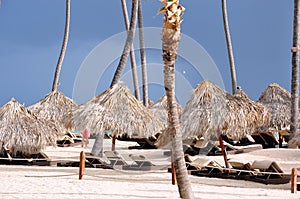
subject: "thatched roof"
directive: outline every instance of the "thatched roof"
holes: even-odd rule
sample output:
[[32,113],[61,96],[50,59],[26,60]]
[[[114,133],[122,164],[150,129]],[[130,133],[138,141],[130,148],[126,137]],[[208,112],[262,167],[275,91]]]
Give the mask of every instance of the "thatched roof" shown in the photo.
[[202,136],[206,137],[215,136],[219,133],[225,134],[235,139],[239,139],[245,136],[245,135],[253,133],[258,127],[268,124],[270,116],[267,109],[264,106],[249,99],[246,94],[240,93],[234,96],[221,89],[209,81],[204,81],[196,86],[192,95],[181,115],[180,121],[181,119],[182,130],[184,138],[188,138],[198,136]]
[[36,154],[40,152],[48,145],[56,145],[56,140],[58,132],[54,124],[43,119],[39,118],[26,108],[15,100],[16,99],[12,99],[0,109],[0,149],[3,148],[7,149],[14,156],[17,152],[23,154]]
[[[164,123],[166,127],[168,123],[168,113],[167,100],[167,96],[165,95],[163,95],[157,102],[149,107],[150,111],[154,114],[160,117]],[[182,112],[182,106],[181,108],[180,104],[176,103],[177,107],[178,114],[180,115]]]
[[[72,110],[76,108],[77,104],[71,99],[67,97],[62,93],[58,91],[53,91],[48,94],[41,100],[35,104],[29,107],[28,108],[28,109],[47,120],[50,120],[55,122],[55,124],[59,126],[62,132],[60,133],[63,134],[69,130],[73,130],[74,126],[72,123],[72,117],[67,114],[72,114]],[[69,119],[69,121],[66,120]]]
[[289,129],[291,118],[291,94],[286,90],[275,83],[271,83],[266,89],[260,96],[258,101],[268,108],[271,114],[271,118],[269,127],[279,130]]
[[113,135],[118,136],[116,135],[126,134],[131,136],[136,134],[141,137],[149,137],[159,132],[164,125],[159,117],[154,117],[152,113],[139,101],[134,97],[129,89],[124,84],[120,83],[115,85],[103,93],[93,98],[84,104],[79,106],[77,110],[74,111],[74,122],[77,129],[81,129],[88,128],[92,134],[94,134],[106,130],[111,130]]

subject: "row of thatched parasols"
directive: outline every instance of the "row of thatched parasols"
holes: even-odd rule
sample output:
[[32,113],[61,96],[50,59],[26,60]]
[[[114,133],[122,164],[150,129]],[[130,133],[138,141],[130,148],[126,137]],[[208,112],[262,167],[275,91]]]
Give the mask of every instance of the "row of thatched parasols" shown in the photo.
[[[0,109],[0,140],[1,148],[6,150],[13,154],[22,153],[26,154],[39,152],[44,149],[47,145],[55,145],[57,139],[68,131],[76,129],[81,130],[87,128],[93,135],[106,130],[111,130],[114,137],[125,133],[129,136],[149,137],[166,129],[167,125],[166,96],[162,97],[157,103],[147,108],[133,96],[131,92],[124,84],[121,83],[116,85],[99,95],[79,106],[73,101],[58,91],[51,92],[43,99],[36,104],[26,108],[13,99]],[[195,88],[193,94],[182,112],[180,119],[184,138],[199,136],[208,137],[212,135],[226,134],[238,139],[257,130],[260,126],[271,127],[278,130],[288,128],[290,119],[290,114],[285,106],[290,106],[290,94],[276,84],[271,84],[263,93],[259,99],[259,102],[255,102],[248,98],[246,94],[241,91],[234,96],[221,89],[209,81],[204,81]],[[167,130],[165,134],[165,141],[169,139]],[[181,108],[179,104],[178,109],[181,113]]]

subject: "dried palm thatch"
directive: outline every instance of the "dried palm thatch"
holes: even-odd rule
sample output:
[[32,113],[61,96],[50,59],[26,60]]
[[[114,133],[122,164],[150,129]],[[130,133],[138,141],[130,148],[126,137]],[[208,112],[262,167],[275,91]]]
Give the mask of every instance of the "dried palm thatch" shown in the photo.
[[217,136],[221,133],[231,137],[235,139],[239,139],[245,136],[245,135],[253,133],[258,127],[268,124],[270,116],[267,109],[262,105],[251,100],[244,94],[238,94],[233,96],[218,87],[209,81],[204,81],[196,87],[181,116],[182,129],[184,138],[200,136],[206,137]]
[[234,98],[239,101],[238,102],[243,104],[244,109],[243,107],[244,114],[248,116],[246,119],[248,128],[251,131],[248,133],[254,133],[254,131],[259,131],[269,125],[271,117],[271,114],[268,108],[259,102],[255,102],[251,100],[245,92],[241,90],[239,90],[234,96]]
[[[164,123],[164,126],[168,126],[168,119],[167,100],[167,96],[165,95],[161,97],[156,103],[149,107],[150,111],[154,114],[161,118]],[[171,135],[171,129],[167,128],[164,129],[163,128],[159,136],[158,134],[158,139],[156,140],[155,145],[159,148],[168,144],[171,140],[170,141]],[[176,103],[179,116],[182,112],[182,107],[179,105],[181,104]]]
[[93,98],[84,104],[79,106],[74,112],[74,122],[77,129],[83,129],[88,128],[92,134],[96,134],[105,130],[111,130],[114,137],[122,134],[126,134],[130,137],[137,134],[140,137],[149,137],[159,132],[164,125],[160,118],[155,116],[139,101],[134,97],[129,89],[123,83],[118,83],[103,93]]
[[275,83],[271,83],[266,89],[260,96],[258,101],[268,108],[271,114],[270,124],[269,127],[278,130],[282,130],[289,129],[291,118],[291,96],[289,92]]
[[[167,96],[165,95],[164,95],[154,104],[149,107],[150,111],[155,115],[159,116],[165,124],[165,126],[167,126],[168,120],[167,100]],[[176,103],[177,109],[179,116],[182,112],[182,106],[181,108],[180,104]]]
[[32,154],[36,154],[42,151],[47,145],[51,145],[55,146],[58,133],[58,131],[54,123],[50,122],[38,117],[14,99],[12,99],[0,109],[0,144],[1,150],[0,152],[3,156],[3,149],[8,150],[11,155],[14,156],[18,153],[19,154],[29,155]]
[[35,113],[39,116],[47,120],[54,121],[56,125],[60,128],[61,132],[59,133],[63,134],[67,132],[66,131],[72,130],[74,129],[74,125],[72,122],[72,110],[76,108],[77,104],[71,99],[67,97],[62,93],[58,91],[53,91],[48,94],[41,100],[37,103],[27,108],[31,111]]

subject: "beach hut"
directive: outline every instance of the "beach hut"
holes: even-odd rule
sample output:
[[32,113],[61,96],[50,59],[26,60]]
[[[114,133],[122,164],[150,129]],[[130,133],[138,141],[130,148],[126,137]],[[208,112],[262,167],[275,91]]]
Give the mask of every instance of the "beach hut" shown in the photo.
[[[241,91],[233,96],[221,89],[210,81],[206,80],[196,86],[191,97],[187,103],[180,118],[183,135],[183,139],[202,136],[209,139],[213,137],[218,137],[222,148],[221,134],[226,135],[234,139],[238,140],[244,137],[248,134],[255,132],[257,128],[268,124],[270,115],[266,107],[249,99],[246,94]],[[224,157],[226,163],[226,157]]]
[[118,83],[99,95],[93,98],[84,104],[79,106],[74,112],[74,122],[77,129],[84,129],[86,128],[90,130],[91,134],[96,134],[100,132],[104,132],[106,130],[111,130],[113,138],[126,133],[129,137],[134,136],[144,137],[147,138],[159,132],[163,126],[163,122],[159,117],[155,116],[139,101],[134,97],[129,89],[122,83]]
[[35,104],[33,105],[28,107],[29,110],[37,114],[38,116],[42,117],[47,120],[53,121],[60,129],[60,134],[63,135],[68,131],[70,131],[74,130],[74,125],[72,121],[72,114],[73,110],[77,107],[77,104],[71,99],[67,97],[62,93],[58,91],[53,91],[48,94],[41,100]]
[[25,107],[19,103],[15,99],[11,99],[10,101],[3,106],[0,110],[0,138],[1,150],[0,152],[2,156],[6,153],[8,153],[13,157],[21,155],[22,156],[27,156],[31,154],[36,154],[41,152],[46,146],[50,145],[55,146],[58,133],[56,126],[52,122],[39,118]]

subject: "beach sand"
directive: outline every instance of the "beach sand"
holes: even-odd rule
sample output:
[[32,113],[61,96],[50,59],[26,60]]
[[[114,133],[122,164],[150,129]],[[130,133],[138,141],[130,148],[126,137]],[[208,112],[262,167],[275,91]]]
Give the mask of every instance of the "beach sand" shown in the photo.
[[[178,187],[171,184],[171,174],[166,169],[146,171],[130,171],[94,168],[86,168],[83,179],[79,181],[79,167],[36,166],[0,165],[0,198],[114,198],[179,198]],[[270,199],[295,198],[300,198],[300,192],[296,194],[290,194],[290,183],[278,185],[267,185],[248,181],[190,176],[193,190],[196,198],[221,198],[239,199],[242,198],[266,198]],[[229,159],[263,160],[267,159],[276,161],[285,172],[290,173],[292,167],[300,168],[300,152],[297,150],[281,149],[267,149],[263,150],[233,155],[229,155]],[[169,157],[163,156],[163,150],[127,150],[128,145],[135,145],[135,143],[117,141],[117,149],[120,153],[135,154],[142,154],[153,161],[162,165],[169,165]],[[90,152],[93,142],[91,139],[89,146],[83,149],[79,146],[75,147],[49,147],[45,152],[50,158],[58,160],[63,158],[72,159],[79,159],[79,154],[82,150]],[[216,157],[208,156],[221,162],[223,157]],[[110,143],[105,143],[105,150],[109,150]]]

